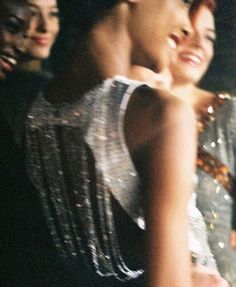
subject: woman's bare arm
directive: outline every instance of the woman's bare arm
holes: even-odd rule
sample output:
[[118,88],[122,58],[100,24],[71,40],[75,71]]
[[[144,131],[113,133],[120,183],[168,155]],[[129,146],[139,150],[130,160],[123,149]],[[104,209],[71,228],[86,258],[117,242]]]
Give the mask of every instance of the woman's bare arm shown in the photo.
[[147,223],[147,241],[148,253],[147,266],[149,286],[154,287],[187,287],[191,286],[191,268],[187,237],[188,231],[188,225],[187,206],[192,187],[192,177],[194,172],[196,149],[196,140],[195,119],[194,114],[190,108],[174,97],[163,92],[159,92],[149,89],[144,90],[137,92],[132,97],[129,103],[126,115],[125,124],[125,132],[128,146],[136,164],[145,186],[147,199],[148,202],[146,215]]

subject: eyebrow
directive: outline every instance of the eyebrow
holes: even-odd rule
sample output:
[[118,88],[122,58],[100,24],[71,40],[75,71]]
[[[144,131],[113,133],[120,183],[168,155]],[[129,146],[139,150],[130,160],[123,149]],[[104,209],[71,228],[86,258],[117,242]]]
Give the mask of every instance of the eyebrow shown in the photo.
[[[38,8],[40,8],[40,6],[29,2],[28,3],[27,5],[31,7]],[[51,6],[46,6],[49,8],[54,8],[58,9],[58,6],[57,5],[53,5]]]

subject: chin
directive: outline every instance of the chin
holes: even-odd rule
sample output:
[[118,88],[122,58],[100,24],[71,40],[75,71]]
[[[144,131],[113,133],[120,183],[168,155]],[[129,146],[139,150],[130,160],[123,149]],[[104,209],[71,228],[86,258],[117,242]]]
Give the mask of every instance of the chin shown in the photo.
[[185,70],[181,72],[180,70],[176,75],[178,78],[182,78],[184,81],[194,83],[194,84],[198,83],[201,79],[203,75],[203,73],[199,71],[190,69],[185,69]]
[[37,49],[39,50],[32,51],[31,55],[33,56],[31,57],[39,60],[45,60],[49,58],[51,49]]

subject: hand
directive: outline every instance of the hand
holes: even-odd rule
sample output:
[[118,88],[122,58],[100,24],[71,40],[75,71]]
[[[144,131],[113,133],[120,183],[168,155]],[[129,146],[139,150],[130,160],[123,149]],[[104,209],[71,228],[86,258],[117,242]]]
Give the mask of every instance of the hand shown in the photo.
[[193,266],[192,264],[192,287],[229,287],[229,285],[225,279],[221,277],[219,273],[216,271],[211,269],[211,268],[203,266],[198,264],[194,264]]

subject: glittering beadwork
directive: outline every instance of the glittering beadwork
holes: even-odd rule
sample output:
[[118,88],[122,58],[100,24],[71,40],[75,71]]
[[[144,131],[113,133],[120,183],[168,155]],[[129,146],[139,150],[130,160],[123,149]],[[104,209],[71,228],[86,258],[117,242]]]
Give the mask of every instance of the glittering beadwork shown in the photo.
[[133,90],[142,83],[133,81],[129,82],[122,78],[122,82],[116,79],[106,81],[95,89],[84,96],[82,100],[69,104],[63,104],[59,106],[52,106],[45,101],[43,97],[39,97],[28,117],[28,128],[27,135],[29,151],[29,171],[35,184],[39,189],[48,224],[56,246],[62,256],[76,259],[80,261],[83,254],[83,263],[90,269],[94,270],[101,277],[114,277],[121,282],[137,278],[144,273],[142,269],[130,269],[126,264],[121,253],[116,231],[111,197],[114,196],[127,213],[140,227],[144,229],[144,222],[141,205],[141,195],[138,187],[139,183],[136,172],[131,160],[123,138],[123,120],[125,104]]
[[201,214],[199,210],[196,206],[196,193],[192,191],[191,197],[189,201],[188,207],[189,221],[189,250],[196,256],[198,264],[205,265],[213,269],[217,269],[216,265],[215,260],[210,250],[207,239],[207,233],[206,228],[207,228]]
[[[207,173],[218,181],[224,188],[230,192],[233,192],[232,187],[233,189],[233,177],[230,172],[227,166],[220,161],[220,160],[213,156],[201,147],[198,147],[197,166],[202,169]],[[226,93],[220,93],[215,95],[211,105],[207,108],[207,113],[202,115],[198,123],[199,133],[203,132],[205,128],[209,125],[209,123],[214,121],[215,117],[216,109],[223,105],[226,101],[231,99],[230,95]]]
[[200,147],[198,147],[198,151],[197,166],[203,170],[211,176],[216,180],[229,192],[233,192],[233,177],[229,171],[228,167],[216,158],[211,155],[211,154],[204,150]]
[[208,238],[210,246],[216,260],[217,266],[222,276],[226,278],[232,287],[236,287],[236,253],[229,245],[229,234],[231,230],[232,210],[233,203],[232,194],[232,182],[235,178],[236,164],[236,99],[227,94],[221,94],[216,98],[219,104],[214,105],[214,109],[210,108],[211,114],[205,122],[204,127],[199,134],[199,146],[198,167],[197,171],[198,181],[196,192],[197,192],[197,205],[202,213],[206,222],[208,231]]
[[[139,268],[133,270],[127,266],[121,253],[114,216],[112,197],[116,199],[122,208],[137,225],[141,230],[145,229],[145,224],[143,212],[143,198],[137,173],[134,167],[127,148],[123,132],[123,124],[126,105],[133,90],[144,84],[119,77],[107,80],[75,102],[53,106],[48,103],[42,96],[35,102],[28,116],[27,133],[29,168],[29,172],[35,185],[39,189],[48,225],[57,248],[62,256],[80,261],[83,256],[83,264],[97,273],[101,277],[108,276],[123,281],[134,279],[143,274],[142,263]],[[202,217],[196,206],[196,199],[193,192],[189,205],[190,228],[191,238],[201,246],[199,257],[202,264],[209,265],[212,258],[206,239],[206,233]]]
[[211,104],[211,105],[208,106],[207,111],[206,113],[202,113],[200,118],[198,121],[198,131],[201,132],[206,128],[211,121],[214,121],[215,117],[215,112],[217,108],[224,104],[225,101],[231,99],[231,97],[229,94],[225,93],[216,93]]

